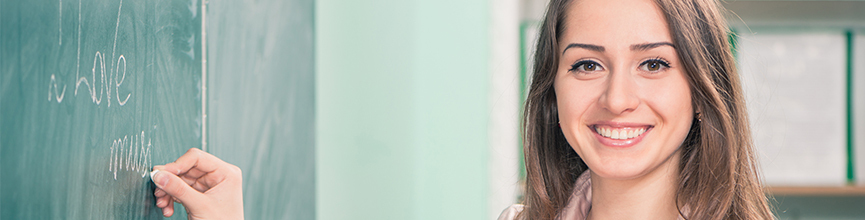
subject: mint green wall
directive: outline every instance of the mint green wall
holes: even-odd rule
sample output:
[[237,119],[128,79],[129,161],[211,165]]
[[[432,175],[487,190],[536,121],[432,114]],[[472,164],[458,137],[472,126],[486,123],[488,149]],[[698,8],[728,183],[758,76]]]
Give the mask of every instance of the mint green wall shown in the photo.
[[488,219],[486,201],[488,188],[487,143],[489,62],[488,45],[488,6],[485,0],[455,0],[345,1],[321,0],[316,2],[316,176],[317,213],[320,220],[353,219]]

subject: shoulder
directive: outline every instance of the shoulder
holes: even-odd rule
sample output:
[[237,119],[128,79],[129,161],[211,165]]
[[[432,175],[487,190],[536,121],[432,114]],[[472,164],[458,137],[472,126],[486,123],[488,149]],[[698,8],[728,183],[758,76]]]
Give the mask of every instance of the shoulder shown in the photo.
[[501,213],[497,220],[515,220],[517,215],[524,209],[524,205],[520,204],[515,204],[510,206]]

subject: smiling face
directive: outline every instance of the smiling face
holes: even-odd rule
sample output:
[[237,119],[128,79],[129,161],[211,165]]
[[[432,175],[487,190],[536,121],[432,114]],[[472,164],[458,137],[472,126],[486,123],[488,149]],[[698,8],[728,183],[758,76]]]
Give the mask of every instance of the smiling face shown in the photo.
[[561,129],[570,144],[594,174],[604,178],[617,179],[634,179],[650,174],[662,165],[678,161],[678,149],[689,132],[694,113],[691,103],[691,94],[684,70],[674,47],[667,23],[658,6],[652,0],[575,0],[566,11],[565,29],[560,39],[558,51],[561,55],[554,83]]

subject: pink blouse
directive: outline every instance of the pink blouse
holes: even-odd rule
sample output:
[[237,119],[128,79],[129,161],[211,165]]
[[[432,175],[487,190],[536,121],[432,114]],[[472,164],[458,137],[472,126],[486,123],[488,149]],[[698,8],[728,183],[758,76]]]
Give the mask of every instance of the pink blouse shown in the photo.
[[[586,219],[589,210],[591,206],[591,200],[592,196],[591,187],[591,176],[589,170],[581,174],[576,181],[572,195],[570,197],[568,204],[562,211],[559,220],[577,220]],[[524,205],[520,204],[514,204],[503,211],[497,220],[516,220],[516,215],[524,209]],[[678,219],[684,219],[680,215]]]
[[[560,216],[562,220],[570,220],[585,219],[591,205],[591,177],[590,172],[587,171],[580,175],[575,183],[574,189],[567,206],[562,210],[562,214]],[[524,205],[520,204],[514,204],[503,211],[497,220],[515,220],[517,214],[524,209]]]

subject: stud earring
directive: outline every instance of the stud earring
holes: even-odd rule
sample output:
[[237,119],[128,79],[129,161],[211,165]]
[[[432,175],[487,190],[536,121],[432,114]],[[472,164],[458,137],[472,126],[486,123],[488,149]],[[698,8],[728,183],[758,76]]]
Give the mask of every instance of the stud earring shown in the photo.
[[702,116],[701,112],[696,112],[695,114],[695,118],[699,121],[697,122],[702,122]]

